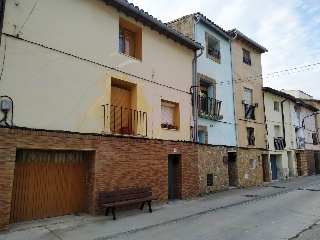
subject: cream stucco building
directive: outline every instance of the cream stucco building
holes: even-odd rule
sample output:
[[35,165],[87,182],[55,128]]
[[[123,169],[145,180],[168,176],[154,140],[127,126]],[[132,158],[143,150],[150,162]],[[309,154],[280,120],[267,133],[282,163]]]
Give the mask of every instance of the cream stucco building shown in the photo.
[[263,87],[267,132],[268,144],[270,160],[270,165],[272,180],[281,179],[286,179],[290,177],[304,176],[308,174],[311,175],[317,172],[319,167],[318,152],[319,145],[318,141],[315,114],[318,110],[313,106],[302,100],[284,92],[267,87]]
[[[88,133],[109,134],[125,134],[160,139],[182,140],[190,141],[190,128],[193,124],[190,88],[192,84],[194,52],[202,47],[198,44],[125,1],[61,1],[31,1],[17,2],[6,1],[0,51],[2,74],[0,85],[0,96],[8,96],[7,100],[12,106],[7,114],[6,124],[32,128]],[[0,120],[6,115],[0,110]],[[14,115],[13,124],[10,120]],[[161,124],[166,122],[165,128]]]

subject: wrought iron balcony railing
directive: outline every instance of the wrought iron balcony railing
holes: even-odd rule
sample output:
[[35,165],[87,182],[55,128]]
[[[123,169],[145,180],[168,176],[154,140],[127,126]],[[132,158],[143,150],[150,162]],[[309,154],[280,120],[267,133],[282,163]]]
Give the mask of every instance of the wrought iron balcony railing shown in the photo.
[[103,105],[104,117],[104,128],[106,132],[110,132],[113,134],[124,134],[138,136],[147,136],[147,113],[142,111],[112,105],[108,104]]
[[299,137],[297,137],[297,149],[305,149],[305,138]]
[[204,97],[199,95],[198,97],[199,105],[199,115],[205,117],[211,118],[215,120],[220,120],[224,117],[220,114],[222,101],[208,97]]
[[275,150],[284,150],[284,139],[279,137],[280,138],[274,138],[274,146]]
[[245,118],[250,119],[256,120],[255,119],[255,109],[257,106],[257,104],[248,104],[244,103],[245,114]]
[[247,57],[243,57],[243,62],[249,65],[251,65],[251,59]]
[[209,46],[208,45],[208,49],[207,50],[209,55],[213,56],[219,59],[220,59],[220,52],[214,48],[213,48]]

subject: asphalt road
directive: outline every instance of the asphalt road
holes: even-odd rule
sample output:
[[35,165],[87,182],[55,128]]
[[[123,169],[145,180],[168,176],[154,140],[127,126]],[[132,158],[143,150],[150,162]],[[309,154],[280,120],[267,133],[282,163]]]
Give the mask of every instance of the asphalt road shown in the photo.
[[188,218],[179,220],[147,229],[143,229],[126,235],[115,237],[122,240],[128,239],[133,240],[149,239],[158,240],[186,240],[217,239],[240,240],[273,239],[320,239],[320,226],[316,224],[320,221],[320,183],[313,186],[263,198],[258,198],[254,201],[241,203],[237,205],[228,207],[217,211],[209,211],[203,214],[191,216]]
[[241,240],[262,239],[275,240],[279,239],[320,240],[320,175],[308,177],[304,177],[269,183],[264,185],[240,189],[236,189],[191,199],[181,200],[153,206],[153,214],[137,209],[117,212],[117,220],[113,221],[111,216],[99,216],[93,217],[86,214],[80,214],[40,219],[27,222],[10,224],[8,233],[0,233],[0,240],[102,240],[115,239],[125,240],[129,239],[144,240],[189,240],[193,239],[220,240]]

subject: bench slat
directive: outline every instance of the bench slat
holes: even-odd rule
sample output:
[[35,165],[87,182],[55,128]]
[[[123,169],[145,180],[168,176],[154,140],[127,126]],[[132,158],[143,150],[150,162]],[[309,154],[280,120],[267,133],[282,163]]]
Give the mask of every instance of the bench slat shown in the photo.
[[138,199],[152,196],[152,193],[150,192],[145,192],[143,193],[138,193],[122,195],[111,196],[109,197],[102,197],[100,198],[100,202],[105,203],[122,201],[134,199]]
[[150,197],[146,198],[136,199],[124,201],[111,203],[101,204],[105,207],[111,207],[123,205],[134,203],[144,202],[158,199],[159,198]]
[[126,189],[123,189],[111,191],[101,192],[100,195],[102,197],[108,197],[120,195],[132,194],[136,193],[151,192],[151,187],[145,187],[143,188]]

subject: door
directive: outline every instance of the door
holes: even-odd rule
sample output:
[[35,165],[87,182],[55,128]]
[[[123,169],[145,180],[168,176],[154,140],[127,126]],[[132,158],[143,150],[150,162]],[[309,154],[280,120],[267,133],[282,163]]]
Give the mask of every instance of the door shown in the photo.
[[320,152],[315,152],[314,156],[316,169],[316,174],[320,174],[320,161],[319,163],[320,159],[319,157],[320,153]]
[[271,168],[272,174],[272,180],[274,180],[278,179],[277,174],[277,166],[276,155],[270,155]]
[[296,157],[297,165],[298,176],[302,176],[302,168],[301,157],[300,153],[296,153]]
[[270,180],[270,169],[268,161],[268,155],[266,154],[262,154],[261,157],[262,157],[262,161],[263,175],[263,181],[265,182],[269,182]]
[[175,185],[174,180],[174,157],[173,155],[169,155],[168,158],[168,200],[176,198],[174,196],[175,191],[174,186]]
[[132,127],[131,125],[132,118],[132,114],[134,114],[131,109],[131,90],[121,86],[116,85],[112,85],[111,88],[111,97],[110,120],[110,127],[112,132],[114,133],[118,133],[129,134]]
[[177,154],[172,154],[174,155],[168,155],[168,200],[175,199],[182,199],[182,163],[181,159],[182,159],[181,155]]
[[16,158],[14,182],[12,195],[11,214],[10,223],[19,222],[37,219],[64,215],[76,213],[81,213],[85,211],[86,177],[86,166],[83,152],[71,151],[58,151],[36,150],[17,150]]

